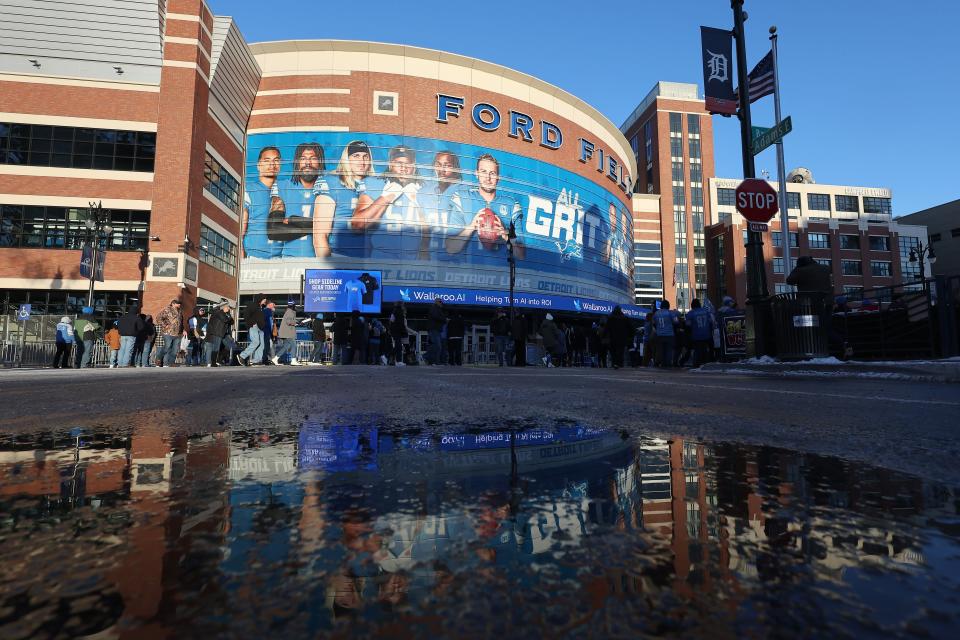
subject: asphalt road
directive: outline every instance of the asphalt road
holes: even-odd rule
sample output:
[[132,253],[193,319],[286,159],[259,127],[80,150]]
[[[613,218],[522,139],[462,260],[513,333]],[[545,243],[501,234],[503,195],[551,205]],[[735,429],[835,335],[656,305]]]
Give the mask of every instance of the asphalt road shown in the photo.
[[0,372],[0,434],[94,425],[121,428],[144,426],[192,431],[295,425],[307,418],[333,423],[362,414],[388,426],[442,430],[450,426],[494,429],[506,425],[547,425],[569,420],[660,437],[677,436],[775,446],[865,462],[950,484],[960,481],[959,385],[881,380],[817,379],[776,379],[691,371],[410,367],[357,367],[302,367],[129,369],[121,370],[10,370]]

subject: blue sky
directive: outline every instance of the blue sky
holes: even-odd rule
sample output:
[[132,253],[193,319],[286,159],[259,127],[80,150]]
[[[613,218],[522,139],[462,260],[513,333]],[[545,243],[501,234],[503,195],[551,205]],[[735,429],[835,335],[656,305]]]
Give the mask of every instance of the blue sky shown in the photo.
[[[956,0],[824,0],[747,0],[747,54],[751,68],[769,49],[768,26],[778,25],[783,115],[792,115],[794,131],[785,138],[786,167],[806,166],[819,183],[890,187],[893,191],[895,215],[903,215],[960,197],[957,151],[960,147],[960,48],[956,44],[960,5]],[[233,15],[248,41],[323,38],[383,41],[441,49],[505,65],[555,84],[595,106],[619,126],[657,80],[701,83],[699,26],[732,27],[730,0],[640,0],[602,3],[571,0],[541,0],[426,3],[367,0],[360,2],[207,0],[216,14]],[[716,169],[720,177],[741,176],[738,120],[714,117]],[[772,96],[754,103],[754,124],[769,126],[773,121]],[[757,156],[757,169],[777,174],[773,148]]]

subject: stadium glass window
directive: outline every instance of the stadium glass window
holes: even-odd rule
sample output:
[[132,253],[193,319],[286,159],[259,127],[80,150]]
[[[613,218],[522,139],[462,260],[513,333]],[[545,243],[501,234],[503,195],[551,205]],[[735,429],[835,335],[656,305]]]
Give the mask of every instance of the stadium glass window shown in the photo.
[[688,134],[700,134],[700,116],[693,114],[688,114]]
[[683,163],[678,161],[673,161],[671,164],[671,178],[674,183],[684,183],[684,178]]
[[671,158],[678,158],[682,160],[683,156],[683,148],[682,139],[678,137],[671,137],[671,143],[670,141],[671,151]]
[[800,194],[795,192],[788,192],[787,195],[788,205],[788,209],[795,210],[800,210]]
[[841,260],[841,271],[842,275],[855,275],[857,276],[862,275],[861,261],[857,260]]
[[[89,213],[86,208],[32,206],[0,204],[0,248],[7,247],[12,248],[19,247],[78,250],[91,238],[85,223]],[[109,251],[134,251],[146,249],[150,222],[150,211],[103,209],[112,230],[111,235],[99,238],[99,246]]]
[[850,250],[859,250],[859,236],[850,234],[840,234],[840,248]]
[[875,251],[890,251],[889,237],[885,236],[870,236],[869,238],[870,250]]
[[693,183],[702,183],[702,167],[700,163],[691,163],[689,171],[690,177],[690,181]]
[[153,172],[156,150],[156,133],[88,128],[68,127],[0,122],[0,164],[122,171]]
[[735,190],[726,188],[717,188],[717,197],[718,205],[724,205],[735,206]]
[[658,243],[634,243],[634,255],[636,259],[652,259],[661,260],[661,245]]
[[201,223],[200,261],[230,275],[235,275],[237,260],[237,248],[236,244],[206,225]]
[[835,195],[835,201],[836,211],[841,212],[848,212],[859,213],[859,208],[858,197],[856,196]]
[[690,158],[701,158],[701,144],[699,138],[690,138],[688,141],[688,149]]
[[863,201],[864,213],[873,214],[881,214],[892,215],[892,207],[890,198],[872,197],[868,197],[864,196]]
[[808,210],[821,211],[829,211],[830,209],[829,195],[825,194],[809,193],[808,196]]
[[204,179],[204,188],[227,207],[236,214],[240,214],[240,189],[239,180],[232,175],[225,167],[208,153],[205,158]]
[[808,233],[808,241],[809,247],[814,249],[829,248],[830,246],[830,239],[828,234],[822,233]]
[[871,275],[878,277],[892,277],[892,263],[888,261],[871,261]]
[[936,234],[931,234],[929,237],[929,241],[932,242],[940,242],[942,238],[940,233],[934,233]]

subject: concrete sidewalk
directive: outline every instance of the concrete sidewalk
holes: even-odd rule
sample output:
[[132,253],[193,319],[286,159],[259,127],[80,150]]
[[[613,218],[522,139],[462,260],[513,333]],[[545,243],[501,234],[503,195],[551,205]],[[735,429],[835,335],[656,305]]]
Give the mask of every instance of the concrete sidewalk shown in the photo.
[[960,358],[937,360],[893,361],[841,361],[834,358],[825,358],[796,362],[781,362],[767,357],[728,363],[708,363],[694,372],[725,373],[774,377],[867,378],[921,382],[948,383],[960,383]]

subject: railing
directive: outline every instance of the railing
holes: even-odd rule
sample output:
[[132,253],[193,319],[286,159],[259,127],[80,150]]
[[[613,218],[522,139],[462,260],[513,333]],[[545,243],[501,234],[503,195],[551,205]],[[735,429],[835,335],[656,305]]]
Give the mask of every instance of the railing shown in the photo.
[[841,354],[847,349],[847,354],[857,359],[909,359],[938,357],[937,324],[935,302],[935,291],[929,280],[921,283],[883,287],[853,292],[838,297],[832,318],[831,348],[833,352]]

